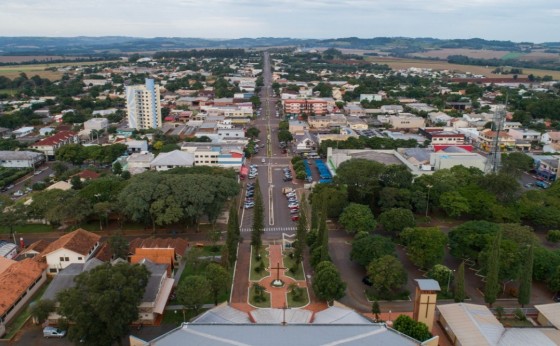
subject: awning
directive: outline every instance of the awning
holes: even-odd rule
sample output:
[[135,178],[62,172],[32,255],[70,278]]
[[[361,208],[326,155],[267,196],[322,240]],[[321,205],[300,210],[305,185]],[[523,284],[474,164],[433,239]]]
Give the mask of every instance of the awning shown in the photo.
[[244,166],[242,166],[240,171],[240,175],[245,176],[248,174],[248,167]]
[[153,312],[155,313],[162,314],[164,310],[173,286],[174,281],[175,280],[170,278],[166,278],[163,283],[160,290],[156,300]]

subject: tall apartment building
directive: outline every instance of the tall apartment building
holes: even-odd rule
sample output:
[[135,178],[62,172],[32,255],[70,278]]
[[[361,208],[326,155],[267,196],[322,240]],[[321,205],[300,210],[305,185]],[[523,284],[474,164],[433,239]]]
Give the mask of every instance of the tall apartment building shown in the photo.
[[146,79],[144,85],[135,85],[126,87],[126,91],[128,118],[128,128],[141,129],[158,128],[162,126],[160,99],[160,94],[159,89],[155,84],[153,79]]

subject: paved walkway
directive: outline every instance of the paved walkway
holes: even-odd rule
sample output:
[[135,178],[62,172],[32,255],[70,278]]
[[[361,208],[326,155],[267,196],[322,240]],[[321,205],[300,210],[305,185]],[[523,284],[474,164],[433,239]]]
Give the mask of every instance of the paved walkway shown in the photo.
[[[270,275],[260,280],[259,284],[265,287],[266,291],[270,293],[271,299],[271,308],[283,308],[288,306],[287,295],[290,284],[295,283],[300,287],[307,287],[306,282],[304,281],[298,281],[286,275],[285,273],[288,268],[277,270],[271,268],[275,268],[279,265],[282,269],[284,267],[282,251],[281,245],[269,245],[268,249],[269,253],[269,266],[268,270]],[[272,283],[277,277],[285,283],[282,287],[276,287],[272,286]]]
[[231,296],[230,303],[235,304],[247,304],[248,300],[249,278],[250,265],[251,247],[249,241],[242,241],[239,245],[238,256],[235,269],[234,281],[233,288]]

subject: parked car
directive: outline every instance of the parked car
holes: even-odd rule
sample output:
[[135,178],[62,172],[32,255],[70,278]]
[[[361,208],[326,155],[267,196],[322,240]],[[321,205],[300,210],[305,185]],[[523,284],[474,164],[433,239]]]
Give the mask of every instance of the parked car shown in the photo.
[[290,214],[299,214],[299,208],[292,208],[294,209],[290,209]]
[[265,158],[262,158],[261,161],[262,163],[266,163],[266,162]]
[[20,197],[24,195],[24,193],[20,190],[19,190],[14,193],[13,194],[14,197]]
[[7,186],[6,189],[9,190],[15,187],[15,185],[11,184]]
[[298,221],[299,219],[299,215],[292,215],[291,218],[292,221]]
[[288,207],[291,209],[295,208],[299,208],[299,204],[297,203],[292,203],[288,204]]
[[550,186],[546,183],[542,181],[538,181],[534,184],[538,187],[545,189],[549,187]]
[[291,178],[293,177],[283,177],[283,181],[286,182],[294,180]]
[[292,192],[287,193],[286,196],[288,198],[297,196],[296,195],[296,193],[292,191]]
[[363,276],[362,283],[368,286],[372,286],[373,284],[373,283],[369,277],[367,276],[365,276],[364,278]]
[[48,326],[50,327],[45,327],[43,330],[43,335],[45,338],[56,337],[61,338],[65,336],[67,331],[52,327]]

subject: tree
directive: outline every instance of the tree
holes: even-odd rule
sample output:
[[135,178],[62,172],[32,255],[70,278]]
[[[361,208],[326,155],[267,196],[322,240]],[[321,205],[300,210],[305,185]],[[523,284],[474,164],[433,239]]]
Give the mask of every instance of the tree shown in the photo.
[[501,247],[502,232],[500,230],[493,239],[492,245],[488,254],[488,261],[485,287],[484,294],[484,298],[486,303],[491,307],[494,302],[496,301],[500,287],[499,282],[499,278]]
[[57,298],[60,303],[59,313],[74,324],[69,331],[69,339],[76,343],[83,339],[87,345],[111,345],[115,342],[120,343],[121,338],[128,334],[130,324],[138,319],[139,313],[139,308],[149,277],[149,273],[145,266],[137,264],[120,263],[113,266],[109,264],[103,264],[81,274],[75,279],[75,286],[60,292]]
[[112,171],[114,175],[121,175],[123,171],[122,164],[121,166],[120,162],[116,162],[113,164]]
[[246,132],[246,136],[250,138],[258,138],[259,134],[260,134],[260,130],[258,128],[254,127],[250,127]]
[[528,155],[524,153],[520,152],[514,152],[503,155],[500,170],[501,172],[517,177],[521,175],[524,172],[531,170],[534,166],[534,160]]
[[211,298],[211,287],[209,282],[206,277],[197,275],[190,275],[192,276],[187,276],[178,288],[176,293],[178,302],[185,307],[184,308],[193,310],[195,314],[198,314],[203,305]]
[[108,242],[114,257],[123,259],[127,260],[128,259],[129,249],[129,243],[125,238],[120,235],[112,235],[108,240]]
[[452,278],[452,270],[445,266],[446,265],[439,264],[435,264],[428,272],[428,277],[437,281],[442,289],[442,290],[446,291],[448,282],[450,282]]
[[293,137],[289,130],[279,130],[278,133],[278,140],[281,142],[291,142],[293,139]]
[[11,237],[14,233],[16,227],[25,223],[26,219],[26,206],[21,203],[12,204],[12,200],[8,200],[5,204],[0,204],[0,225],[8,229]]
[[444,209],[448,216],[454,217],[458,217],[469,212],[469,201],[464,197],[457,191],[449,191],[444,193],[440,195],[439,205]]
[[226,242],[225,246],[228,250],[228,261],[230,266],[233,266],[237,258],[237,250],[238,244],[240,240],[239,219],[238,218],[237,203],[233,202],[230,208],[227,229],[226,238]]
[[372,282],[372,286],[376,291],[384,293],[389,293],[400,289],[402,285],[406,283],[407,279],[407,274],[402,265],[394,256],[387,255],[372,261],[367,267],[367,273]]
[[[324,300],[330,303],[341,298],[345,295],[346,285],[341,279],[338,270],[334,269],[331,267],[324,268],[320,268],[323,270],[316,272],[312,286],[316,296],[320,299]],[[322,262],[317,265],[318,268]]]
[[262,244],[262,235],[264,231],[264,209],[261,191],[260,189],[259,180],[257,179],[255,186],[255,203],[253,217],[253,222],[251,234],[251,244],[255,249],[255,253],[259,255]]
[[347,232],[353,234],[361,232],[371,232],[376,228],[376,223],[372,212],[370,208],[366,205],[358,204],[354,203],[350,203],[344,210],[340,216],[339,221],[341,225],[345,228]]
[[211,290],[214,300],[215,305],[218,305],[218,297],[221,291],[227,291],[229,283],[229,274],[227,270],[219,264],[215,263],[209,263],[205,270],[205,275],[210,285]]
[[352,260],[363,266],[367,266],[371,261],[387,255],[395,255],[395,247],[393,242],[388,238],[377,235],[372,236],[363,232],[356,235],[352,243],[352,247],[350,255],[351,260]]
[[464,276],[465,272],[464,269],[464,260],[460,265],[456,274],[455,280],[454,295],[455,302],[463,302],[466,297],[465,290],[465,280]]
[[411,261],[418,266],[426,269],[430,268],[434,265],[440,263],[443,259],[445,247],[447,243],[447,236],[437,227],[417,227],[415,228],[408,228],[401,232],[400,237],[407,248],[407,253]]
[[521,270],[518,297],[518,301],[523,308],[525,305],[530,303],[533,274],[534,251],[534,247],[531,243],[528,247]]
[[413,227],[416,225],[414,215],[411,210],[407,209],[399,208],[395,208],[382,212],[379,217],[379,221],[385,231],[392,233],[393,235],[397,235],[404,229],[409,227]]
[[75,175],[71,178],[70,184],[71,182],[72,188],[72,189],[76,190],[80,190],[83,186],[83,184],[80,177],[81,176]]
[[410,317],[406,315],[399,315],[393,324],[393,328],[398,331],[404,334],[409,336],[414,339],[422,342],[429,339],[433,336],[429,331],[427,325],[421,322],[416,321]]
[[556,292],[560,291],[560,265],[556,267],[556,268],[548,280],[547,284],[549,289],[552,291]]
[[372,304],[372,308],[371,310],[375,317],[375,321],[378,321],[379,319],[379,315],[381,312],[379,304],[377,300],[374,300]]
[[307,218],[304,209],[300,209],[298,221],[296,231],[296,239],[294,245],[293,243],[294,249],[294,256],[297,267],[302,262],[303,258],[303,254],[305,250],[306,245],[307,229]]
[[55,304],[52,300],[46,299],[42,299],[35,302],[30,305],[31,310],[31,314],[37,324],[42,324],[48,317],[50,313],[55,311]]
[[380,163],[363,159],[354,159],[343,162],[338,168],[335,178],[336,183],[348,186],[348,196],[349,200],[358,203],[371,204],[374,194],[379,188],[379,179],[384,170],[384,165]]

